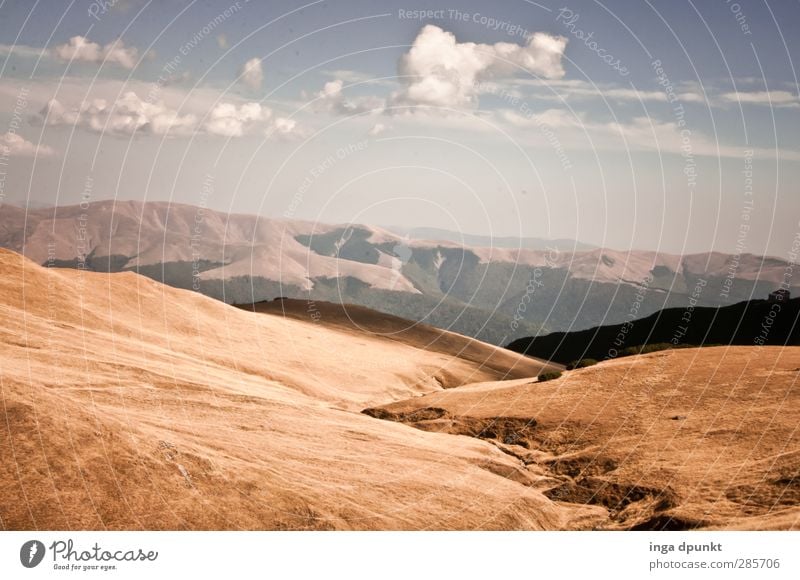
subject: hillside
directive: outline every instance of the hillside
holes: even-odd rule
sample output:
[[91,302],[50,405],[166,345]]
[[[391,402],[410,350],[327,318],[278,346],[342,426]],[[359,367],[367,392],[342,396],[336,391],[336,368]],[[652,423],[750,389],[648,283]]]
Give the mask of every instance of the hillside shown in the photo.
[[458,335],[356,307],[285,299],[238,309],[192,292],[171,288],[132,273],[107,274],[41,267],[12,252],[0,251],[0,306],[2,310],[0,388],[5,420],[0,428],[0,529],[674,529],[699,528],[786,529],[800,526],[798,486],[797,378],[800,348],[742,347],[671,351],[607,362],[540,384],[534,378],[547,364]]
[[[600,515],[596,509],[558,504],[508,474],[521,473],[518,462],[483,441],[424,433],[370,418],[357,412],[367,406],[441,390],[442,378],[451,385],[506,375],[499,367],[485,368],[479,361],[428,351],[423,344],[404,343],[331,324],[239,310],[196,293],[170,288],[133,273],[107,274],[45,268],[4,249],[0,254],[0,306],[2,310],[0,382],[4,420],[0,429],[0,529],[540,529],[588,527]],[[512,368],[534,370],[542,367],[516,355],[500,352]]]
[[519,339],[508,344],[507,348],[513,351],[564,364],[586,358],[601,360],[622,355],[626,349],[643,345],[664,344],[685,346],[720,345],[800,345],[800,329],[797,321],[800,316],[800,299],[793,299],[783,303],[774,303],[764,300],[747,301],[721,308],[708,308],[700,307],[667,309],[630,323],[604,326],[581,331],[552,333],[546,335]]
[[683,256],[647,251],[593,248],[561,240],[492,238],[435,230],[411,230],[401,234],[365,224],[333,225],[216,211],[206,208],[171,203],[100,200],[87,205],[25,210],[5,205],[0,212],[0,246],[22,253],[38,263],[62,267],[81,267],[100,272],[133,271],[178,288],[193,289],[228,303],[251,303],[281,297],[356,304],[500,345],[519,338],[555,331],[571,331],[627,321],[636,303],[635,317],[640,318],[667,308],[685,306],[700,280],[707,284],[698,299],[698,306],[721,306],[766,295],[783,281],[787,261],[745,254],[735,256],[713,252]]
[[455,333],[381,313],[356,305],[288,299],[279,299],[273,301],[237,306],[244,310],[286,317],[294,320],[322,322],[326,328],[333,328],[360,337],[366,335],[390,344],[424,350],[426,356],[438,354],[447,357],[457,357],[460,364],[467,362],[474,364],[474,369],[468,373],[460,372],[453,374],[448,368],[447,359],[443,359],[442,371],[435,374],[435,380],[446,388],[463,385],[467,382],[514,379],[535,376],[544,370],[557,370],[562,367],[557,364],[543,365],[542,361],[521,357],[502,348],[493,346]]
[[457,433],[489,441],[526,465],[528,470],[546,477],[535,486],[551,499],[603,507],[609,518],[600,526],[605,529],[673,530],[703,528],[746,529],[800,529],[800,432],[797,428],[800,393],[796,387],[800,369],[800,348],[749,347],[674,350],[604,362],[595,366],[566,373],[559,379],[541,383],[522,380],[505,384],[489,383],[434,393],[366,411],[371,415],[436,433]]

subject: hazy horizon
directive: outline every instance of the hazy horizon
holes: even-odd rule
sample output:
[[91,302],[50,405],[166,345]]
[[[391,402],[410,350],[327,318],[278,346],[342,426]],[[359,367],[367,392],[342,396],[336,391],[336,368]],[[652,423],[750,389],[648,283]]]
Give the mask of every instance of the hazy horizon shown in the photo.
[[[687,252],[680,254],[662,249],[642,247],[624,248],[607,245],[601,246],[586,240],[565,238],[550,238],[534,236],[518,236],[495,232],[487,234],[465,231],[452,230],[430,226],[426,227],[406,226],[388,223],[352,222],[318,222],[322,225],[359,225],[383,229],[400,236],[417,229],[422,230],[439,230],[444,233],[465,237],[464,246],[475,245],[469,243],[468,238],[482,238],[493,239],[498,241],[511,239],[560,242],[562,251],[564,243],[575,243],[575,251],[590,251],[596,249],[608,250],[622,252],[654,252],[666,254],[685,255],[716,253],[736,254],[735,248],[729,252],[725,252],[712,249]],[[33,206],[26,206],[24,202],[5,202],[9,205],[30,211],[51,209],[55,210],[60,207],[79,207],[80,203],[57,206],[52,204],[40,204]],[[264,219],[292,221],[284,216],[273,216],[262,214],[254,214],[206,206],[204,209],[232,215],[256,215]],[[182,202],[155,199],[144,202],[136,199],[94,199],[91,203],[113,202],[120,203],[130,202],[193,205]],[[741,254],[748,254],[784,260],[786,256],[746,251]],[[507,244],[497,244],[497,247],[515,247]],[[441,238],[431,237],[430,241],[435,241]]]

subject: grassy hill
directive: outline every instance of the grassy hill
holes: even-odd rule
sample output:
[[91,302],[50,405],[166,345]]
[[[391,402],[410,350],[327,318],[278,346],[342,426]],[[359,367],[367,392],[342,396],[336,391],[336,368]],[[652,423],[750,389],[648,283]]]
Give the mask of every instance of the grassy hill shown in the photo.
[[783,303],[773,303],[766,300],[753,300],[719,308],[704,307],[664,309],[645,318],[573,332],[558,332],[515,340],[506,346],[513,351],[565,364],[582,359],[602,360],[639,352],[646,345],[645,351],[671,346],[734,345],[750,346],[769,345],[800,345],[800,333],[797,325],[800,314],[800,299],[793,299]]

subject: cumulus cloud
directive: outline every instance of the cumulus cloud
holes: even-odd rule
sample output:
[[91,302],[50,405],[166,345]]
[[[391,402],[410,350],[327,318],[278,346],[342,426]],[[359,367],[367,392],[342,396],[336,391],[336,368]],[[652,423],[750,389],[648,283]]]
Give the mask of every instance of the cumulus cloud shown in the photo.
[[333,112],[338,114],[349,115],[371,112],[380,112],[384,110],[385,106],[385,100],[376,96],[364,96],[356,98],[346,98],[343,93],[343,82],[340,78],[332,81],[327,82],[319,92],[314,95],[316,109]]
[[277,117],[271,127],[267,129],[267,134],[271,134],[273,132],[286,136],[294,134],[297,130],[297,124],[295,120],[287,118]]
[[368,135],[373,137],[381,134],[385,132],[387,128],[384,124],[380,123],[376,123],[368,130]]
[[69,107],[54,99],[48,102],[39,114],[39,120],[49,125],[74,125],[94,132],[121,135],[145,134],[179,136],[201,133],[226,137],[240,137],[244,135],[275,132],[280,135],[289,135],[297,130],[296,121],[275,117],[272,110],[255,102],[236,104],[225,102],[212,105],[206,116],[196,112],[182,114],[167,105],[163,101],[151,102],[141,99],[134,91],[127,91],[117,102],[110,103],[105,99],[100,98],[84,101],[78,106]]
[[127,69],[133,69],[138,59],[138,50],[134,47],[126,47],[121,39],[102,46],[82,36],[74,36],[65,44],[54,47],[51,53],[55,58],[65,61],[76,61],[94,63],[112,63],[117,64]]
[[254,57],[246,62],[240,70],[240,80],[247,86],[252,89],[256,89],[260,88],[263,81],[263,71],[261,59],[257,57]]
[[238,137],[243,135],[255,124],[262,121],[268,121],[272,115],[271,110],[256,103],[246,103],[239,106],[229,103],[220,103],[212,109],[205,123],[205,128],[208,133],[228,137]]
[[190,133],[196,123],[196,117],[190,114],[182,115],[166,106],[162,101],[152,103],[141,99],[135,92],[128,91],[111,106],[105,99],[95,99],[83,102],[77,107],[66,107],[57,100],[53,99],[47,103],[40,113],[41,118],[47,125],[75,125],[99,132],[128,135],[139,132],[161,135],[167,134]]
[[322,90],[317,93],[316,97],[322,101],[332,102],[333,101],[337,101],[343,98],[342,91],[343,81],[338,79],[325,83]]
[[0,153],[6,157],[45,157],[55,155],[54,149],[44,145],[36,145],[17,134],[9,131],[4,134],[0,135]]
[[474,106],[477,98],[476,81],[500,75],[512,75],[525,71],[545,78],[560,79],[564,74],[562,59],[567,43],[567,39],[542,33],[534,33],[524,45],[505,42],[499,42],[491,45],[457,41],[455,35],[434,25],[425,25],[418,34],[408,52],[400,59],[399,72],[407,85],[393,97],[397,103],[452,107]]

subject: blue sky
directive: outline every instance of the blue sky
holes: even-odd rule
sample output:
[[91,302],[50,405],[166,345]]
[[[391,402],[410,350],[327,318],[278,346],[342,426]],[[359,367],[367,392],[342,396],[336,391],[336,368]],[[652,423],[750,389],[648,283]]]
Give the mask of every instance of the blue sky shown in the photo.
[[794,1],[686,2],[534,2],[511,0],[496,5],[471,1],[235,2],[155,2],[119,0],[104,11],[99,3],[75,1],[0,4],[0,144],[7,146],[0,191],[3,202],[36,205],[111,198],[203,203],[220,210],[322,221],[432,226],[483,234],[570,238],[617,248],[768,253],[785,256],[799,227],[800,106],[796,68],[800,3]]

